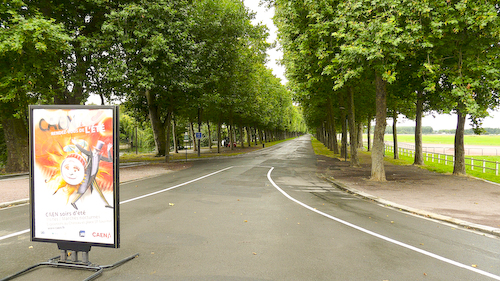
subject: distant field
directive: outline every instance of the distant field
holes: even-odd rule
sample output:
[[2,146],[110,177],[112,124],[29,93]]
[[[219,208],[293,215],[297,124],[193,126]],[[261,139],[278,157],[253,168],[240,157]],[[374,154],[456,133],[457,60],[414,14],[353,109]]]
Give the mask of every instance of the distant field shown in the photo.
[[[465,145],[470,145],[493,146],[500,146],[500,135],[466,135],[464,138]],[[454,144],[454,135],[433,135],[423,135],[422,140],[424,144]],[[398,142],[414,143],[414,135],[398,135]],[[392,141],[393,139],[392,135],[385,135],[385,141]]]

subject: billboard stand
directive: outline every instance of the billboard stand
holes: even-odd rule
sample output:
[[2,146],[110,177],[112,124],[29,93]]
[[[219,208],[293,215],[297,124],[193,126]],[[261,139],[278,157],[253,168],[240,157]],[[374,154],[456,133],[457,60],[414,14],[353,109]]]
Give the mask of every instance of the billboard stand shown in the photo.
[[[85,280],[92,280],[101,274],[104,269],[114,268],[138,256],[136,254],[111,265],[101,266],[93,264],[89,261],[89,253],[92,246],[120,248],[119,209],[119,119],[118,106],[52,105],[31,105],[29,109],[30,141],[30,197],[31,241],[57,243],[60,255],[49,260],[27,268],[0,281],[13,279],[33,269],[44,266],[91,270],[96,272]],[[78,252],[81,252],[82,260],[78,260]]]
[[[101,266],[90,263],[88,259],[88,255],[91,246],[84,245],[79,243],[70,243],[77,248],[64,249],[70,244],[65,242],[66,245],[62,245],[63,249],[61,249],[61,245],[58,244],[58,246],[61,251],[61,255],[50,259],[46,262],[44,262],[34,265],[16,273],[1,280],[4,281],[11,280],[20,276],[32,270],[43,266],[47,266],[59,268],[73,269],[97,271],[93,274],[84,280],[93,280],[102,274],[103,271],[107,269],[112,269],[125,263],[139,256],[139,252],[135,254],[110,265]],[[78,251],[82,251],[82,261],[78,261]],[[67,260],[68,252],[69,250],[71,253],[71,260]]]

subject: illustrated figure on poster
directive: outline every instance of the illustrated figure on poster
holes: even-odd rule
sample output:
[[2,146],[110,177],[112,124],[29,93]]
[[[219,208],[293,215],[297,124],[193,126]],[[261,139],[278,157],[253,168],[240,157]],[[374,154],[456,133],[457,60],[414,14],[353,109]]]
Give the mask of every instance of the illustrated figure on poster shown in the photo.
[[77,195],[71,204],[74,208],[78,210],[76,203],[90,187],[91,193],[94,187],[105,202],[105,207],[113,208],[107,201],[102,192],[96,181],[96,177],[99,169],[99,164],[101,160],[108,162],[112,162],[111,154],[112,144],[108,144],[107,151],[109,157],[104,157],[101,152],[104,142],[99,140],[96,145],[93,151],[91,150],[87,150],[84,148],[74,140],[71,142],[84,154],[88,157],[85,169],[85,173],[84,180],[77,190]]

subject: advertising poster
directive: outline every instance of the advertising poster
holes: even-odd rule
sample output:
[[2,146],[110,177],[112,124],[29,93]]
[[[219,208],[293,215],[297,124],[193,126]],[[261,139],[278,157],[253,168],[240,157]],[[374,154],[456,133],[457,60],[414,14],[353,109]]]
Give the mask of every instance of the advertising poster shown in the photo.
[[32,227],[31,231],[32,241],[59,242],[81,242],[104,247],[119,247],[118,214],[118,126],[117,107],[113,106],[30,106],[30,147],[31,151],[30,194]]

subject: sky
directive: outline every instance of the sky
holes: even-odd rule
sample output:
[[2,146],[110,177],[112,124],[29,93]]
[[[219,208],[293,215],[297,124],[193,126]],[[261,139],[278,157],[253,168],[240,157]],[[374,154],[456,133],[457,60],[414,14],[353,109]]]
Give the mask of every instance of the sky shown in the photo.
[[[267,40],[270,44],[275,41],[277,36],[277,29],[274,25],[272,19],[274,15],[274,8],[268,9],[263,6],[259,6],[259,0],[244,0],[245,6],[257,13],[255,17],[254,23],[261,23],[267,25],[270,35]],[[435,130],[456,129],[457,121],[457,116],[454,114],[428,114],[423,117],[422,122],[422,126],[430,126]],[[278,48],[268,50],[269,60],[266,66],[273,70],[273,74],[277,77],[282,79],[282,83],[286,84],[287,80],[284,74],[285,70],[284,67],[278,64],[278,60],[282,58],[282,53]],[[500,128],[500,111],[490,111],[490,117],[485,118],[483,121],[483,128]],[[397,126],[415,126],[415,122],[402,116],[398,118]],[[467,120],[466,125],[466,129],[473,128],[470,124],[470,120]],[[388,126],[392,126],[392,118],[388,118],[387,121]]]
[[[274,8],[268,9],[264,6],[259,6],[260,0],[244,0],[244,5],[252,11],[257,13],[253,22],[255,24],[259,23],[264,24],[268,27],[269,36],[267,40],[268,43],[272,43],[276,41],[277,37],[277,27],[273,24],[272,18],[274,15]],[[286,84],[287,80],[284,74],[286,69],[282,66],[280,66],[278,60],[280,60],[283,55],[281,51],[278,47],[268,50],[269,59],[265,66],[273,70],[274,75],[282,80],[282,84]]]

